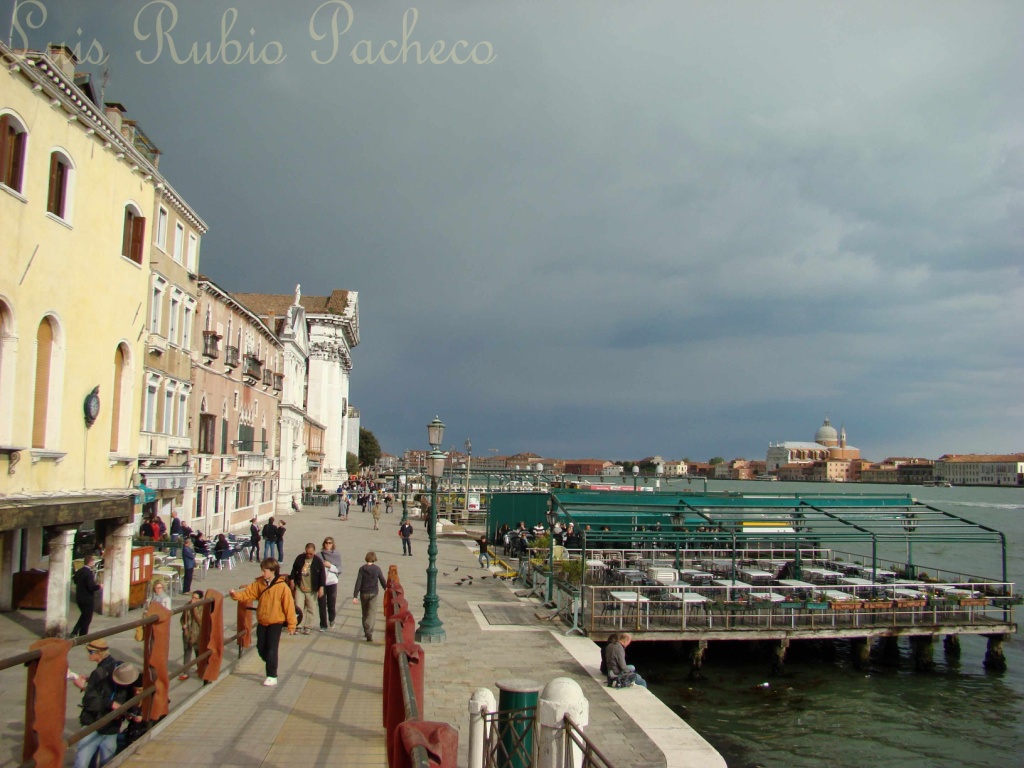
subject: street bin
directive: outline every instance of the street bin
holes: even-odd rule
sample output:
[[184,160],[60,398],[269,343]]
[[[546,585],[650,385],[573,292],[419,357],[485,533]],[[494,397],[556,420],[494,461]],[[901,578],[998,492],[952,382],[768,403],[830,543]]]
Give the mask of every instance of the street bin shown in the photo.
[[529,679],[509,679],[496,682],[499,689],[498,716],[499,747],[495,763],[498,768],[530,768],[533,763],[534,729],[537,707],[542,684]]

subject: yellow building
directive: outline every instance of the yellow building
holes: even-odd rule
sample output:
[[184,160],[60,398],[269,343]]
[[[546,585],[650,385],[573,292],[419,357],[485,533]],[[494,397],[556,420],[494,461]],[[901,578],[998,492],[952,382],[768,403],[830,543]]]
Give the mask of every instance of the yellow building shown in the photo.
[[46,633],[57,636],[66,633],[71,573],[76,532],[94,530],[97,546],[104,548],[103,597],[105,612],[120,616],[127,608],[132,520],[136,501],[133,489],[138,447],[150,269],[145,260],[150,229],[146,220],[156,208],[157,170],[145,151],[117,128],[98,105],[87,76],[75,77],[73,53],[63,47],[51,47],[48,53],[17,53],[0,43],[0,231],[4,236],[0,255],[0,609],[46,606]]

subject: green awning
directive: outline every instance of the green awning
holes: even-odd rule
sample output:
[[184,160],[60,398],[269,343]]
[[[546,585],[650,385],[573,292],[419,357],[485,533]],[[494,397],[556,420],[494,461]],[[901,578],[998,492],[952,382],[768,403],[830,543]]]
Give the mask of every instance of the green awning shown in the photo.
[[141,483],[135,487],[139,493],[136,497],[136,504],[144,504],[156,501],[157,497],[156,491]]

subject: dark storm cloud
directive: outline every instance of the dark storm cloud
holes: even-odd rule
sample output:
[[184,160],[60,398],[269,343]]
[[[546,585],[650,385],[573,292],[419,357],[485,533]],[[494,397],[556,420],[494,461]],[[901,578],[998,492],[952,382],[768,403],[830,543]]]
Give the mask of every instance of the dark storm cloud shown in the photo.
[[[1020,406],[1024,179],[1023,9],[1015,3],[777,2],[441,1],[419,3],[415,39],[489,41],[497,55],[491,65],[356,65],[347,55],[357,40],[399,39],[410,2],[351,2],[356,18],[332,64],[315,65],[308,23],[319,3],[239,4],[238,38],[279,42],[289,57],[281,65],[139,63],[132,21],[144,2],[46,2],[51,18],[32,42],[96,36],[111,54],[108,97],[123,101],[165,152],[161,167],[212,227],[203,244],[203,270],[235,290],[315,293],[338,287],[360,291],[363,343],[356,351],[351,397],[388,451],[423,445],[422,427],[436,414],[475,445],[569,456],[761,457],[769,440],[809,439],[827,411],[869,456],[1016,449],[1024,415]],[[216,40],[228,1],[179,0],[181,41]]]

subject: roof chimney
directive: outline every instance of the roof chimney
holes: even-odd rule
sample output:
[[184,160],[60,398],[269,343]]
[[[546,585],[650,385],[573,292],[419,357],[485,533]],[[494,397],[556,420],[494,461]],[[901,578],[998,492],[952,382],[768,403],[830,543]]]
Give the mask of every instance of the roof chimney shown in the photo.
[[74,80],[75,72],[75,67],[78,62],[77,58],[71,49],[67,45],[50,44],[48,47],[48,56],[61,71],[65,77],[72,81]]
[[106,102],[104,106],[106,116],[111,122],[119,134],[122,131],[124,115],[126,114],[126,109],[122,104],[114,102]]

